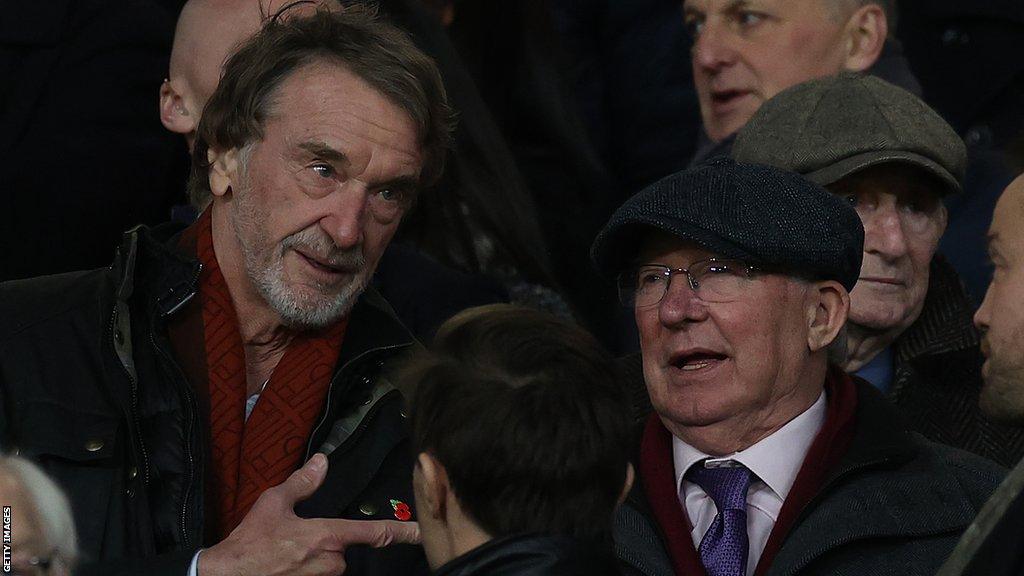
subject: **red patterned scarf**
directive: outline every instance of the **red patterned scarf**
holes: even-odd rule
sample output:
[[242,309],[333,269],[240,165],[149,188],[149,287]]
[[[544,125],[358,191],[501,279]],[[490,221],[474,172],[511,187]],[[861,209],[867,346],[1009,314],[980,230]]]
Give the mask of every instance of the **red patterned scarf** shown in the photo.
[[303,463],[306,446],[318,415],[322,413],[347,323],[347,318],[324,330],[296,334],[273,372],[248,420],[245,419],[246,387],[245,352],[229,290],[218,265],[213,245],[210,209],[206,209],[197,223],[196,251],[203,266],[200,284],[210,408],[209,416],[211,444],[213,489],[209,492],[216,498],[216,504],[208,509],[216,512],[214,535],[225,538],[239,523],[263,491],[282,482]]

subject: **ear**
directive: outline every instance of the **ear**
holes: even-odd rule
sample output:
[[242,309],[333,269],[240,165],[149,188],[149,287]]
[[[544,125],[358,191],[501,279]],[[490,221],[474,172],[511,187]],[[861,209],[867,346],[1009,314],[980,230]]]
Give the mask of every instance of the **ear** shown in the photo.
[[833,342],[847,321],[850,305],[849,293],[842,285],[835,281],[824,281],[812,284],[808,309],[808,348],[812,353],[824,349]]
[[886,14],[878,4],[866,4],[855,11],[848,20],[844,31],[846,46],[846,53],[843,66],[846,71],[861,72],[867,70],[878,60],[888,34],[888,26]]
[[432,518],[443,522],[447,521],[448,507],[448,499],[451,492],[449,486],[446,470],[432,455],[424,452],[417,457],[417,465],[422,484],[422,492],[425,502],[417,502],[418,514],[422,515],[427,514]]
[[173,132],[186,135],[192,133],[196,129],[197,121],[196,115],[190,111],[182,94],[174,88],[170,80],[166,80],[161,84],[159,95],[160,119],[165,128]]
[[939,205],[939,234],[940,238],[944,233],[948,224],[948,211],[944,203],[940,198]]
[[635,471],[633,465],[627,462],[626,475],[622,491],[617,501],[616,506],[621,506],[627,497],[635,481]]
[[210,166],[209,175],[209,183],[211,191],[214,196],[225,196],[231,189],[232,182],[238,182],[238,151],[235,147],[225,152],[211,149],[206,152]]

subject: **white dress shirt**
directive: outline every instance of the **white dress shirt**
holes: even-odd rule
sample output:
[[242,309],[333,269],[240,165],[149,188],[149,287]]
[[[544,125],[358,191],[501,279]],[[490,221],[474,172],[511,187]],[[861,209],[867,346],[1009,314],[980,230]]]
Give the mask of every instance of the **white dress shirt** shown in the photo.
[[793,484],[811,445],[824,423],[826,411],[824,391],[812,406],[771,435],[742,451],[723,457],[710,457],[673,436],[673,458],[680,504],[689,518],[694,546],[699,549],[700,542],[718,513],[713,500],[702,488],[684,477],[691,466],[705,459],[711,462],[735,461],[742,464],[753,473],[747,497],[747,530],[749,545],[746,575],[753,574],[785,500]]

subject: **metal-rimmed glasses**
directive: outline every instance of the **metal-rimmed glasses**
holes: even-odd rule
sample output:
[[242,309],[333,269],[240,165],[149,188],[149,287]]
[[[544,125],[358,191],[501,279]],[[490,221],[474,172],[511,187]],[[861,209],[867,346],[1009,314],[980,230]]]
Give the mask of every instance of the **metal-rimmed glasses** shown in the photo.
[[660,264],[647,264],[634,267],[621,273],[618,278],[618,292],[621,303],[626,306],[640,308],[653,306],[659,303],[667,292],[673,275],[682,274],[686,276],[689,287],[701,301],[713,303],[729,302],[739,299],[749,283],[752,274],[759,269],[742,261],[732,259],[710,258],[692,263],[688,268],[673,268]]

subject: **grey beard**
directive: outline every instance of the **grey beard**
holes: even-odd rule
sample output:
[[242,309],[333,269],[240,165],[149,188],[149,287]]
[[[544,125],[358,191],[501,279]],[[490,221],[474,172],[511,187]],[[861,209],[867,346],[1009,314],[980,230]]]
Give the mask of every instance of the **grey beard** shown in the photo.
[[[254,245],[268,245],[261,229],[253,225],[262,220],[248,206],[242,205],[243,214],[236,215],[233,222],[245,261],[247,275],[259,293],[272,309],[279,314],[284,325],[297,329],[316,329],[329,326],[350,312],[356,301],[368,284],[371,274],[367,269],[360,249],[340,250],[325,233],[312,227],[288,236],[277,246],[271,247],[272,252],[268,260],[261,259]],[[283,266],[284,254],[290,247],[302,246],[331,264],[352,271],[353,277],[337,294],[330,296],[322,292],[311,296],[297,293],[286,284]],[[245,228],[250,226],[255,242],[249,243]]]

